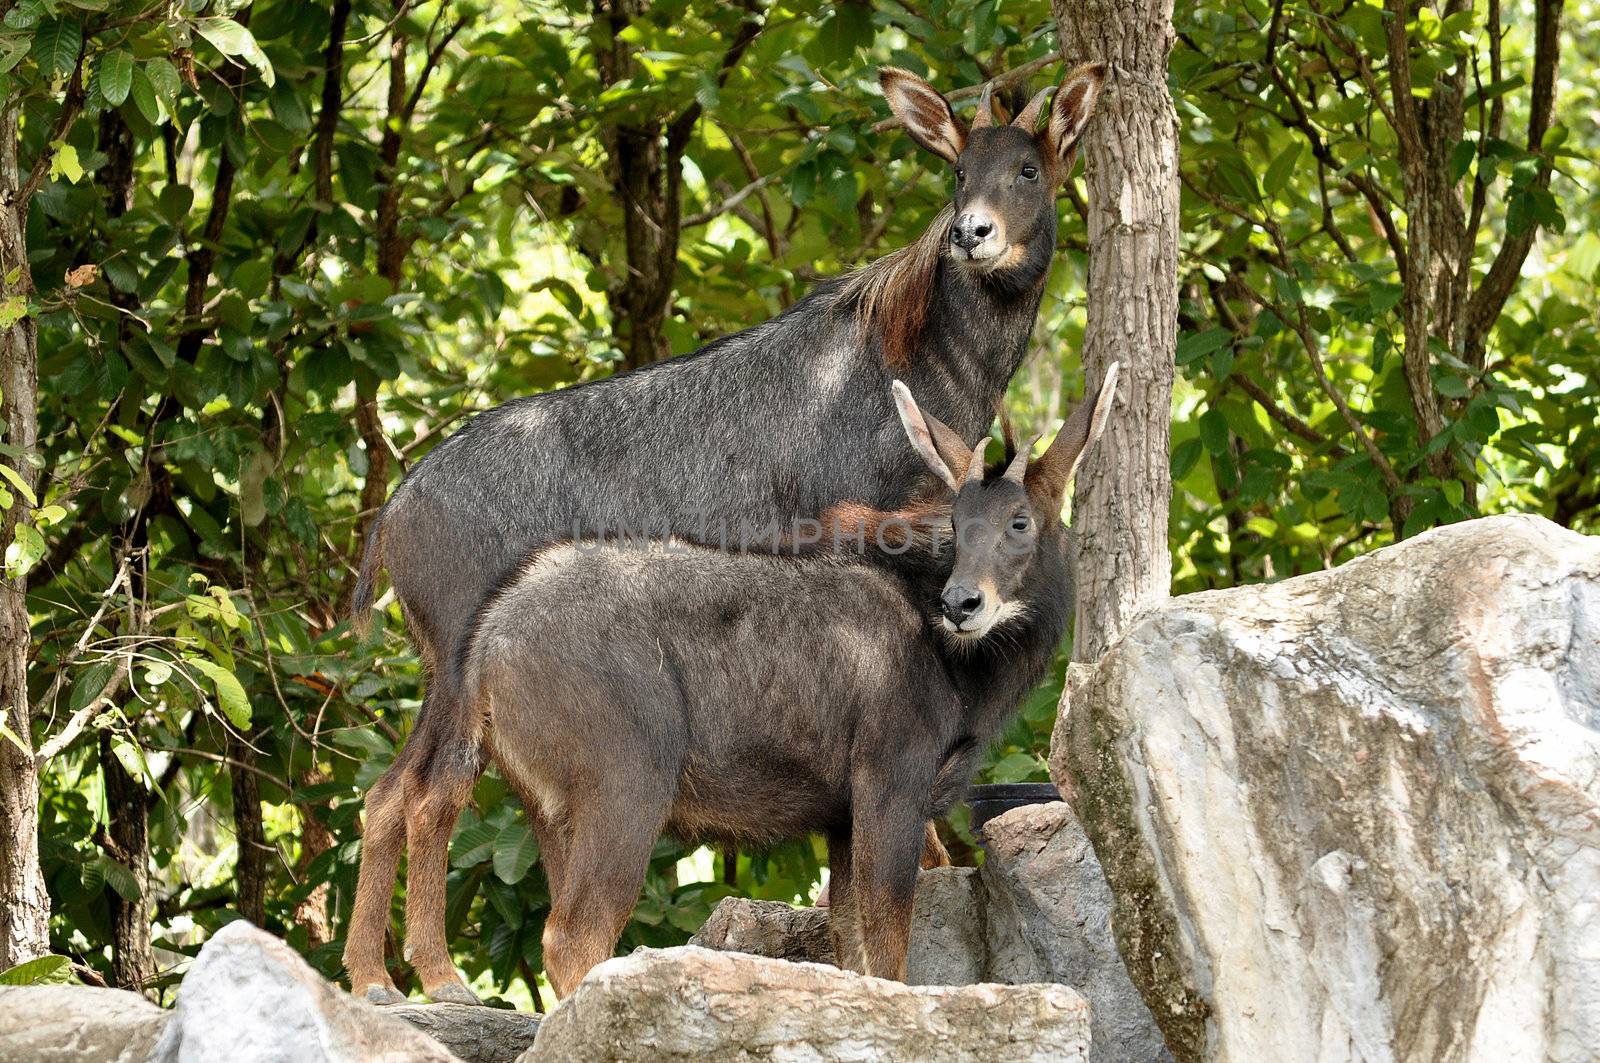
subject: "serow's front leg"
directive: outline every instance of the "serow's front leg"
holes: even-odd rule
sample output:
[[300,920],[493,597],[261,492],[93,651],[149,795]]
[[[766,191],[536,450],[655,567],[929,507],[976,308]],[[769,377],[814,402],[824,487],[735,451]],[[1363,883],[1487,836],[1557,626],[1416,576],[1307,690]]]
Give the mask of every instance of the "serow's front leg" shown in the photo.
[[860,928],[866,975],[904,981],[917,878],[925,839],[922,801],[887,795],[858,802],[853,816],[851,885],[854,912]]

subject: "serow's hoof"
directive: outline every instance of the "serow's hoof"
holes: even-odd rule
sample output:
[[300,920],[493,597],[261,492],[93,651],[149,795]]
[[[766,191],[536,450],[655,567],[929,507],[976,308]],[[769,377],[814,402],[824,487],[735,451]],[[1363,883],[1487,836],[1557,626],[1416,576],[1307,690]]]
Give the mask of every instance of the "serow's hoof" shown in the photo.
[[387,1005],[405,1003],[407,998],[392,987],[379,984],[370,984],[361,992],[362,999],[374,1005]]
[[435,1003],[447,1003],[467,1005],[484,1006],[482,1001],[469,989],[459,981],[447,983],[425,990],[429,1000]]

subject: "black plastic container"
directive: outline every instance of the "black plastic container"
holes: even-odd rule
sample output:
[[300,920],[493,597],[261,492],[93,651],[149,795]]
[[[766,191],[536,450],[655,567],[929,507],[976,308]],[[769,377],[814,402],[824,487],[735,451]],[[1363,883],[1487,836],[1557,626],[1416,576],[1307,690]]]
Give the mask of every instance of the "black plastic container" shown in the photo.
[[965,802],[970,808],[970,830],[981,843],[983,826],[988,821],[1016,808],[1036,804],[1058,802],[1062,798],[1053,783],[1013,783],[1009,784],[986,784],[974,785],[969,788]]

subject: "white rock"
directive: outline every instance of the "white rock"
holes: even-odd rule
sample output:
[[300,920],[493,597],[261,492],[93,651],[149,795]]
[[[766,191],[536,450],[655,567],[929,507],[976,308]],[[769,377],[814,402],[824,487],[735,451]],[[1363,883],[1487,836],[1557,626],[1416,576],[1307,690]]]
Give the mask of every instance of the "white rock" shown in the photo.
[[69,985],[0,987],[0,1063],[145,1063],[168,1021],[167,1013],[137,993],[120,990]]
[[1117,899],[1112,917],[1124,956],[1178,1058],[1224,1061],[1592,1061],[1600,1058],[1600,543],[1530,516],[1509,516],[1443,527],[1323,574],[1175,599],[1141,618],[1095,668],[1070,682],[1051,762],[1088,829]]
[[1089,1041],[1088,1006],[1076,992],[1062,986],[913,987],[810,963],[795,963],[690,946],[663,950],[643,949],[596,966],[568,999],[546,1016],[525,1062],[575,1061],[732,1063],[759,1060],[775,1063],[887,1063],[934,1060],[952,1063],[1072,1063],[1086,1060]]
[[182,982],[175,1009],[152,1059],[157,1063],[382,1063],[452,1063],[457,1058],[422,1032],[329,984],[286,944],[241,920],[221,928],[204,946]]
[[1112,897],[1096,856],[1081,826],[1066,803],[1057,802],[1016,808],[984,824],[985,859],[981,872],[987,954],[984,979],[1004,983],[1053,982],[1071,985],[1086,997],[1091,1005],[1092,1059],[1096,1063],[1158,1063],[1172,1059],[1147,1006],[1130,979],[1113,939],[1111,924]]

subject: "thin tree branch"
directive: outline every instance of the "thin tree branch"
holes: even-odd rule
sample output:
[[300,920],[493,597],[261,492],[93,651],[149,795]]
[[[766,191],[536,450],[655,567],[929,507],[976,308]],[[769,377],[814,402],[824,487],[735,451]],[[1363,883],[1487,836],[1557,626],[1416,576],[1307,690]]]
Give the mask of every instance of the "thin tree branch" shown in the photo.
[[751,196],[773,181],[777,175],[765,175],[750,182],[713,207],[687,216],[680,221],[680,228],[688,228],[705,224],[723,214],[733,210]]
[[32,197],[44,181],[56,152],[54,145],[64,137],[82,110],[87,95],[82,79],[86,45],[80,45],[73,72],[68,82],[61,111],[27,177],[19,189],[11,206],[21,217]]
[[[1553,157],[1542,149],[1543,140],[1550,127],[1554,106],[1556,76],[1559,59],[1562,0],[1537,0],[1535,26],[1535,53],[1527,135],[1527,151],[1541,155],[1534,181],[1535,188],[1547,190],[1553,169]],[[1476,368],[1483,365],[1485,340],[1519,279],[1523,265],[1534,241],[1537,227],[1530,223],[1523,232],[1507,235],[1485,276],[1468,300],[1464,341],[1465,360]]]

